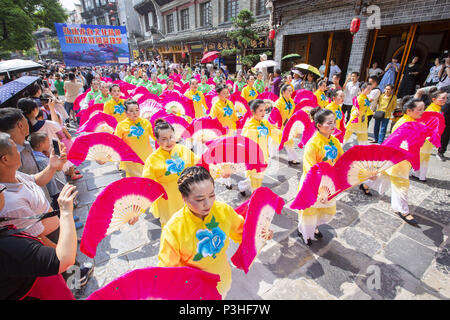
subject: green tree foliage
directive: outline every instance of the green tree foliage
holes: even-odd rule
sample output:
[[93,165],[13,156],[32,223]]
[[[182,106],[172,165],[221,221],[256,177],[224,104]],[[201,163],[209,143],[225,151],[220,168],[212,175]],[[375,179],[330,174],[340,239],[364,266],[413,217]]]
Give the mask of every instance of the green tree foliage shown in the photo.
[[230,55],[241,55],[241,61],[244,66],[248,67],[252,66],[259,61],[259,54],[248,54],[247,48],[250,47],[252,40],[258,40],[259,38],[258,33],[252,28],[252,24],[256,22],[252,12],[249,10],[245,9],[240,11],[236,17],[232,19],[233,25],[233,30],[227,33],[227,36],[234,40],[238,42],[238,47],[233,49],[224,50],[220,53],[225,56]]
[[5,52],[19,50],[27,50],[34,45],[34,41],[32,33],[42,26],[54,30],[54,22],[66,22],[68,15],[58,0],[0,0],[0,52]]

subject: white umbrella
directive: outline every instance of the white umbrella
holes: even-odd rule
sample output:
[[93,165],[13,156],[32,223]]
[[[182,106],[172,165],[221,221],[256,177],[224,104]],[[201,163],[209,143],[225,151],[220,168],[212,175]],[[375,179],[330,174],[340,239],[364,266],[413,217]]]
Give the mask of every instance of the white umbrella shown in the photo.
[[256,69],[260,69],[265,68],[277,66],[279,64],[276,61],[272,60],[264,60],[266,61],[262,61],[256,64],[255,67]]
[[18,72],[29,71],[45,67],[31,60],[13,59],[14,60],[9,60],[0,62],[0,74],[8,73],[8,77],[9,76],[9,72],[14,72],[14,71]]
[[173,63],[168,66],[169,68],[170,69],[179,67],[179,64],[175,63]]

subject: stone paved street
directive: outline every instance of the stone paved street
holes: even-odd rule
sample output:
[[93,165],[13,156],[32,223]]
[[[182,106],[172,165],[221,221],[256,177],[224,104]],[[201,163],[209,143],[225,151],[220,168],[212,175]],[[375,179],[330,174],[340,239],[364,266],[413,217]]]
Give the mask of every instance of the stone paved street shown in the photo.
[[[281,215],[275,217],[273,223],[274,238],[267,243],[247,274],[233,267],[233,278],[232,287],[226,299],[416,299],[450,299],[450,293],[450,228],[450,160],[442,163],[435,158],[435,149],[431,158],[428,183],[411,181],[410,198],[410,209],[420,224],[420,229],[408,225],[391,211],[389,194],[382,196],[373,191],[373,197],[366,197],[357,187],[340,195],[337,202],[337,214],[330,224],[320,227],[324,236],[321,241],[315,241],[310,248],[303,245],[296,233],[297,214],[288,207],[295,197],[302,168],[288,167],[286,153],[282,152],[278,160],[273,160],[267,171],[263,184],[285,199],[286,205]],[[130,270],[156,265],[161,231],[159,221],[150,214],[142,217],[134,226],[127,226],[107,237],[99,244],[96,256],[93,260],[96,269],[86,287],[73,291],[78,299],[84,299],[94,291]],[[100,166],[93,162],[85,162],[79,167],[85,178],[76,182],[80,195],[80,203],[75,212],[84,222],[94,199],[108,184],[124,176],[114,164]],[[220,184],[216,184],[217,199],[236,207],[246,200],[237,192],[235,183],[231,191]],[[228,254],[230,258],[238,246],[231,242]],[[78,261],[92,261],[79,251]],[[233,176],[236,183],[243,177]],[[82,228],[77,232],[80,239],[82,234]],[[450,151],[445,155],[450,158]]]

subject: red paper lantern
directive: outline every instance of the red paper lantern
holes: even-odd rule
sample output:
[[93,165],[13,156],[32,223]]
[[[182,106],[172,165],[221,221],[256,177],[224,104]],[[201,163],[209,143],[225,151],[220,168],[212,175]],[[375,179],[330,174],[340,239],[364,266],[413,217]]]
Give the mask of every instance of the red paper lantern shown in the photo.
[[110,10],[109,12],[111,16],[112,15],[114,14],[114,10]]
[[270,29],[269,34],[269,38],[270,40],[274,40],[275,36],[275,29]]
[[352,19],[350,28],[350,32],[352,35],[352,36],[358,32],[360,27],[360,19],[356,17]]
[[183,51],[181,55],[183,59],[186,57],[186,53],[184,52]]
[[115,5],[112,3],[108,3],[108,7],[113,7]]
[[115,21],[117,19],[115,17],[111,17],[111,21]]

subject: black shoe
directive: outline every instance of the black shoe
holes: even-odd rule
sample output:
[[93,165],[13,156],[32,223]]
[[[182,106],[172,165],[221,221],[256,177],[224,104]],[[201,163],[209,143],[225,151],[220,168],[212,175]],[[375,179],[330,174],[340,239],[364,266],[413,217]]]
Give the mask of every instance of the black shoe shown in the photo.
[[228,190],[232,190],[232,185],[225,185],[225,186]]
[[94,267],[92,263],[85,263],[83,267],[81,268],[80,269],[80,277],[79,281],[80,287],[82,287],[86,285],[94,270]]
[[445,156],[443,156],[445,155],[441,153],[437,153],[436,156],[440,161],[445,162],[446,160]]
[[421,180],[417,177],[413,175],[410,176],[411,179],[416,181],[420,181]]
[[360,184],[359,189],[363,191],[363,193],[367,196],[372,196],[371,191],[370,193],[369,189],[365,189],[363,186],[363,184]]
[[292,166],[295,166],[300,164],[300,162],[290,161],[288,161],[288,164]]
[[418,223],[414,218],[409,220],[405,218],[410,214],[403,215],[402,213],[398,212],[395,213],[406,222],[411,225],[417,227],[419,227],[419,224]]
[[244,191],[242,191],[240,192],[241,196],[246,197],[246,192]]
[[304,244],[308,246],[311,246],[312,244],[311,238],[310,240],[309,238],[305,244],[305,242],[303,236],[301,232],[297,230],[297,233],[299,237],[303,243]]
[[370,141],[371,144],[376,144],[378,142],[374,140],[375,141]]
[[320,239],[324,237],[323,236],[321,232],[319,230],[317,234],[315,231],[314,235],[316,239]]

